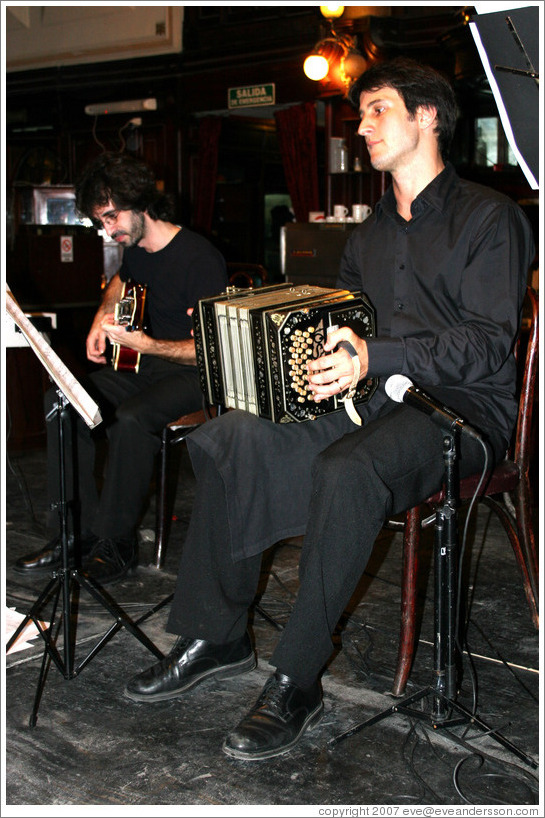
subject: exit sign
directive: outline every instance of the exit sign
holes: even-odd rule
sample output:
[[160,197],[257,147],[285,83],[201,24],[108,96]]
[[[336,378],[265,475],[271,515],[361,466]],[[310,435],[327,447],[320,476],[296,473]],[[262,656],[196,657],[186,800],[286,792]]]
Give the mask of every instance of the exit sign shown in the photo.
[[253,85],[228,89],[228,106],[230,109],[235,108],[240,108],[255,107],[275,104],[275,83],[269,83],[271,84]]

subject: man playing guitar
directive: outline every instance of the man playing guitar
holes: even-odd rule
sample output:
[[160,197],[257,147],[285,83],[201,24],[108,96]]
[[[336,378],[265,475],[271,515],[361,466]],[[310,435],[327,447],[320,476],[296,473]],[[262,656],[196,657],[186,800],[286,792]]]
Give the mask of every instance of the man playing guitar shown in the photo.
[[[71,451],[73,435],[67,435],[68,463],[74,461],[74,494],[72,498],[84,569],[102,585],[119,580],[137,565],[137,528],[153,472],[155,456],[160,446],[160,435],[167,422],[201,407],[202,397],[196,363],[190,313],[199,299],[222,292],[228,283],[224,258],[207,239],[173,222],[173,210],[168,197],[159,191],[149,167],[128,154],[102,154],[86,169],[76,187],[76,204],[79,211],[124,248],[122,266],[106,287],[86,341],[87,359],[95,366],[85,385],[100,407],[108,440],[108,456],[100,495],[95,480],[95,437],[75,418],[75,458]],[[61,546],[58,532],[43,549],[18,559],[15,570],[28,576],[48,572],[60,564]],[[146,324],[135,327],[116,322],[116,307],[132,285],[146,291]],[[48,492],[53,509],[58,501],[58,442],[48,423]],[[132,353],[139,366],[110,366],[107,342]],[[46,395],[46,414],[56,398],[53,389]],[[59,524],[55,511],[49,523],[53,534]]]

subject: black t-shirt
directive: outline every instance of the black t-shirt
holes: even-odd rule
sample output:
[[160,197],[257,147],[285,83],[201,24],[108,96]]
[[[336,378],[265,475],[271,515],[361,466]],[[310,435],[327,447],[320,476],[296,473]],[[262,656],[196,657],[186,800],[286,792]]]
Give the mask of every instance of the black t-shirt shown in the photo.
[[187,314],[187,309],[195,306],[198,300],[222,292],[228,284],[225,260],[219,251],[205,238],[183,226],[163,249],[151,253],[140,247],[125,248],[122,265],[119,274],[123,281],[130,279],[138,283],[147,285],[146,302],[146,330],[149,335],[159,340],[179,340],[191,337],[192,320]]

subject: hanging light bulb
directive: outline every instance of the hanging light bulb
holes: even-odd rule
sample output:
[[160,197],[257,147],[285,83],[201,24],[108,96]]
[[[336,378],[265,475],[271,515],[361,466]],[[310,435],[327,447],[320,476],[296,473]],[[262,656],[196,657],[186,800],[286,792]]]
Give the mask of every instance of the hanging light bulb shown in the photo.
[[317,81],[324,79],[327,75],[329,70],[329,64],[327,60],[324,56],[317,54],[311,54],[305,59],[303,67],[304,72],[307,77],[312,80]]
[[344,5],[333,3],[334,4],[321,5],[320,10],[321,14],[328,19],[335,19],[341,17],[344,12]]
[[311,54],[304,61],[303,68],[305,75],[310,79],[318,81],[325,79],[333,66],[339,63],[343,55],[344,51],[340,42],[333,38],[326,38],[317,44]]

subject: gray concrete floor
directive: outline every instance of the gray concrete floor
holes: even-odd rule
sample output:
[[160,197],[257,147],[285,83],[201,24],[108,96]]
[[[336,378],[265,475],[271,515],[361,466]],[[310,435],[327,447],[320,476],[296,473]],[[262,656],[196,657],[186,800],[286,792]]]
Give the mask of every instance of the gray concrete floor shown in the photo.
[[[477,694],[477,715],[502,734],[525,759],[503,747],[491,736],[469,724],[436,730],[430,727],[428,699],[421,700],[422,716],[392,714],[332,747],[332,740],[350,727],[392,707],[397,702],[390,694],[397,652],[401,562],[400,535],[384,531],[340,630],[339,650],[323,678],[325,717],[290,754],[264,762],[241,762],[229,758],[220,751],[224,735],[252,705],[271,669],[268,663],[280,627],[287,620],[296,590],[300,540],[279,543],[264,560],[261,607],[275,624],[255,611],[251,628],[260,660],[256,671],[231,681],[205,683],[181,699],[147,705],[134,703],[122,695],[126,679],[155,661],[148,649],[124,627],[118,631],[74,678],[65,678],[63,670],[52,664],[47,675],[34,727],[29,726],[44,649],[39,637],[29,649],[6,656],[4,740],[6,764],[3,814],[16,814],[20,806],[33,805],[23,814],[36,815],[51,805],[74,815],[72,805],[107,807],[108,816],[122,806],[171,806],[173,814],[233,814],[251,805],[253,815],[274,805],[273,814],[294,814],[295,807],[316,816],[319,805],[340,806],[393,805],[412,809],[420,805],[539,805],[538,772],[527,760],[538,763],[540,747],[539,702],[539,637],[532,625],[513,553],[499,523],[482,507],[471,530],[466,562],[470,612],[463,683],[459,701],[470,710]],[[47,584],[48,578],[26,579],[12,570],[16,558],[42,546],[45,503],[45,453],[40,450],[9,455],[6,470],[5,584],[7,605],[26,615]],[[135,621],[172,592],[193,498],[193,476],[184,448],[165,569],[153,568],[154,494],[142,522],[140,565],[136,574],[108,589],[111,596]],[[421,597],[423,613],[418,649],[406,695],[425,689],[433,680],[433,573],[428,571],[434,544],[431,532],[424,537]],[[83,589],[73,597],[76,667],[113,622],[108,612]],[[143,621],[142,628],[159,649],[167,652],[174,639],[164,631],[167,605]]]

